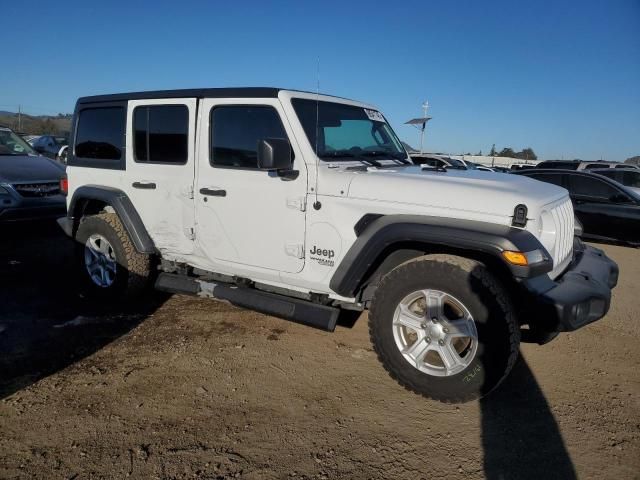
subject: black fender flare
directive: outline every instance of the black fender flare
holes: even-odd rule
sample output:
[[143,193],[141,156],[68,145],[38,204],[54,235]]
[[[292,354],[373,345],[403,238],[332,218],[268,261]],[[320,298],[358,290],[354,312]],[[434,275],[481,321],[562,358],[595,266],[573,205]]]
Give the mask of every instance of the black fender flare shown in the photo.
[[157,253],[154,243],[136,209],[126,193],[121,190],[107,186],[93,185],[84,185],[75,190],[69,205],[66,221],[60,222],[62,227],[68,235],[74,236],[82,214],[82,203],[87,200],[98,200],[112,207],[122,223],[137,251],[146,254],[153,254]]
[[[520,278],[530,278],[552,271],[553,261],[543,245],[529,231],[509,226],[476,221],[414,215],[386,215],[369,222],[345,255],[329,282],[331,290],[344,297],[355,297],[359,289],[365,282],[379,261],[380,257],[396,245],[435,245],[478,252],[496,257],[507,266],[513,276]],[[544,252],[545,260],[531,266],[516,266],[508,263],[501,254],[507,250],[525,252],[540,250]]]

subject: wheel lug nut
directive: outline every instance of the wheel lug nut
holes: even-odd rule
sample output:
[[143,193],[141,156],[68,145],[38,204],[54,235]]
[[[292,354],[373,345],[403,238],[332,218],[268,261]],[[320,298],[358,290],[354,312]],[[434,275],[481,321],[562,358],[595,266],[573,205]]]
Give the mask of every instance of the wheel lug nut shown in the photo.
[[429,343],[431,342],[431,337],[427,336],[426,338],[426,342]]
[[443,332],[445,333],[449,333],[449,329],[445,327],[444,329],[443,327]]
[[444,344],[444,340],[440,339],[438,342],[440,346],[443,346]]
[[433,317],[432,320],[433,323],[437,323],[438,321],[439,320],[435,317]]

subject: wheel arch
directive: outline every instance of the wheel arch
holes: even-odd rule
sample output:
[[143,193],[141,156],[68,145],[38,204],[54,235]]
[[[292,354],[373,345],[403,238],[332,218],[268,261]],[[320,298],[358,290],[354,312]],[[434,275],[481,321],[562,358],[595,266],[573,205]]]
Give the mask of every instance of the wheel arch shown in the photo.
[[140,216],[126,193],[121,190],[111,187],[95,185],[85,185],[76,189],[69,204],[68,215],[71,225],[70,235],[74,237],[79,223],[83,216],[97,214],[109,207],[111,207],[122,223],[134,246],[139,253],[150,254],[157,253],[154,243],[147,230]]
[[389,215],[379,217],[368,224],[360,234],[339,265],[330,282],[331,289],[340,295],[360,298],[364,303],[370,300],[381,278],[395,267],[414,258],[432,253],[445,253],[473,259],[484,263],[507,285],[516,283],[516,277],[526,278],[548,272],[552,267],[552,260],[530,267],[520,267],[507,264],[501,253],[506,250],[513,250],[526,252],[544,248],[534,236],[525,230],[512,227],[473,221],[409,215]]

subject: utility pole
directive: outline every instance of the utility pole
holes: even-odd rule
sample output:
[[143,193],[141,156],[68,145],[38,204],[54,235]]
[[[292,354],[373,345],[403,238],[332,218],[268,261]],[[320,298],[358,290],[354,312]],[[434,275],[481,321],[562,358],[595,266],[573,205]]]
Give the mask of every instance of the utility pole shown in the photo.
[[[425,134],[426,126],[426,119],[421,130],[420,151],[421,155],[422,153],[423,155],[424,132]],[[428,117],[427,113],[429,108],[429,104],[427,100],[422,104],[423,112],[424,110],[423,118],[427,119]]]
[[420,154],[424,154],[424,136],[427,122],[432,118],[427,115],[430,106],[427,100],[422,105],[423,113],[423,117],[412,119],[404,123],[414,126],[420,130]]
[[18,132],[20,133],[22,132],[21,119],[21,105],[18,105]]

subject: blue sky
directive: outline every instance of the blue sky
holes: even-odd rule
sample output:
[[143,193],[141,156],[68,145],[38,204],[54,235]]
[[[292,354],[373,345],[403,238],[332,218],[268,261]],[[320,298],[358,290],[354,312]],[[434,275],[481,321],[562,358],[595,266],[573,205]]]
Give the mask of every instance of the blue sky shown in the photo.
[[420,105],[427,98],[432,106],[425,147],[429,151],[488,152],[492,144],[519,149],[530,146],[543,158],[601,158],[620,160],[640,153],[640,0],[524,1],[402,1],[386,2],[356,1],[274,2],[258,1],[86,2],[44,2],[2,2],[0,40],[6,51],[0,73],[0,110],[14,110],[19,103],[29,113],[71,112],[77,96],[135,90],[213,86],[278,86],[315,91],[317,63],[319,57],[321,91],[377,104],[403,139],[417,146],[418,132],[402,123],[421,114]]

